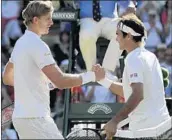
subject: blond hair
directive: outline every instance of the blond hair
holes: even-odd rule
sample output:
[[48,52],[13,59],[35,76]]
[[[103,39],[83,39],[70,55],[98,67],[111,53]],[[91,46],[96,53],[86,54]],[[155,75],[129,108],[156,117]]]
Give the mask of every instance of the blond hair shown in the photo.
[[53,12],[54,9],[53,8],[52,2],[50,1],[30,1],[26,8],[22,11],[22,16],[24,20],[24,24],[27,26],[31,23],[32,23],[33,18],[36,17],[40,17],[45,15],[49,13],[49,12]]

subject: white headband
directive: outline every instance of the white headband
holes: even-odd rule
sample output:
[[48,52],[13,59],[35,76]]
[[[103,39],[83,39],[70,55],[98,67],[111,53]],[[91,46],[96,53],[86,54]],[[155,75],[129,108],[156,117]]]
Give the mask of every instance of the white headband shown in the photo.
[[119,28],[120,30],[126,33],[129,33],[134,36],[141,36],[141,34],[137,33],[131,28],[121,23],[120,22]]

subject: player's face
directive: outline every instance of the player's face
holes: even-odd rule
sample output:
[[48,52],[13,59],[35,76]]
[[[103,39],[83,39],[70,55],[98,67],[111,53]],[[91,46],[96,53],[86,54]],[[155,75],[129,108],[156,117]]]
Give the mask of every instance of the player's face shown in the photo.
[[44,35],[49,33],[49,29],[53,24],[52,17],[52,13],[49,13],[45,15],[40,17],[39,19],[38,17],[38,25],[39,31],[41,35]]
[[116,35],[117,35],[116,40],[119,44],[120,48],[120,50],[124,50],[125,48],[125,38],[123,36],[122,32],[118,29],[117,28]]

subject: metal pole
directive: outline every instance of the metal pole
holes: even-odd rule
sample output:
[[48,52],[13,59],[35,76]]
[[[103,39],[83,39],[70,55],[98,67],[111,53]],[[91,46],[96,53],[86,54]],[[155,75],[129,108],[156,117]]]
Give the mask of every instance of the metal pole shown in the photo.
[[[71,24],[70,40],[69,55],[69,59],[68,72],[70,73],[74,73],[75,71],[74,72],[75,68],[74,68],[75,66],[75,56],[74,52],[75,47],[74,47],[76,43],[74,42],[76,42],[75,33],[76,26],[76,22],[71,22],[72,26]],[[64,104],[65,104],[64,114],[63,118],[64,116],[63,125],[64,123],[63,128],[63,136],[66,137],[69,131],[69,124],[68,115],[69,111],[70,99],[70,89],[66,89],[65,92],[65,100]]]

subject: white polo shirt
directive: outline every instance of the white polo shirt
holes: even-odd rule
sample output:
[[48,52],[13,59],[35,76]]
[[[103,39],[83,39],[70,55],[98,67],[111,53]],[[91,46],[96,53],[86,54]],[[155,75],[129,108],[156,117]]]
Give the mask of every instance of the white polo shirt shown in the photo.
[[166,105],[165,99],[165,95],[163,83],[163,79],[160,65],[155,55],[152,53],[143,48],[139,47],[128,54],[125,60],[125,66],[123,76],[123,86],[125,101],[126,99],[126,102],[132,93],[132,89],[130,85],[133,83],[143,83],[143,90],[144,98],[131,114],[129,114],[129,117],[131,121],[130,124],[130,129],[138,129],[155,126],[161,122],[169,117],[169,114]]
[[49,103],[50,105],[49,89],[48,85],[49,81],[48,79],[42,71],[41,69],[45,66],[56,63],[55,62],[49,48],[46,43],[43,42],[38,35],[33,32],[26,30],[24,34],[16,43],[11,56],[10,60],[14,65],[14,83],[15,99],[15,103],[14,108],[13,117],[18,118],[22,118],[43,117],[49,117],[50,115],[50,110]]

